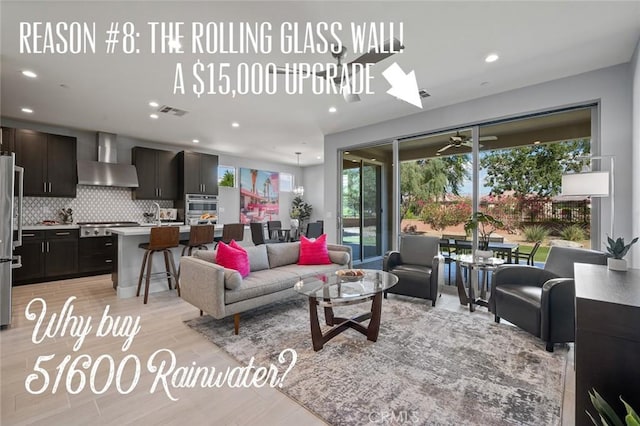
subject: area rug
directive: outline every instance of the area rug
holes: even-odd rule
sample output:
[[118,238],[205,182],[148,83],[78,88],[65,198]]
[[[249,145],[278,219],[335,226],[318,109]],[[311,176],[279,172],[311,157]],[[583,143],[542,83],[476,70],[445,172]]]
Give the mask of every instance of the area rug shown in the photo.
[[[461,425],[560,425],[567,351],[559,348],[553,353],[546,352],[542,342],[525,332],[507,324],[495,324],[487,314],[448,311],[394,297],[384,300],[380,333],[377,342],[373,343],[354,330],[348,330],[325,344],[322,350],[314,352],[311,345],[308,304],[305,298],[286,301],[241,314],[240,335],[233,335],[233,319],[216,320],[207,316],[188,321],[188,325],[205,336],[244,365],[254,356],[256,366],[275,363],[282,349],[291,348],[297,352],[297,362],[287,375],[281,391],[332,425],[390,424]],[[368,303],[337,309],[336,314],[344,314],[345,309],[355,312],[370,308]]]

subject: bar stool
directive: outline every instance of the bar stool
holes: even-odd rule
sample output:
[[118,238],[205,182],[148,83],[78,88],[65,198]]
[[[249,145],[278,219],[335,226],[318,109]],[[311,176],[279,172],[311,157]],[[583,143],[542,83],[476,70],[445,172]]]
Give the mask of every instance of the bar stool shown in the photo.
[[[171,278],[175,280],[177,292],[179,296],[180,292],[173,255],[169,249],[179,245],[179,227],[173,226],[167,226],[165,227],[155,227],[151,228],[149,243],[140,243],[138,247],[145,250],[145,252],[140,272],[136,296],[139,297],[143,278],[146,276],[144,300],[144,304],[148,303],[149,284],[151,275],[162,274],[166,276],[170,291],[172,289]],[[153,254],[157,252],[163,252],[165,264],[165,272],[151,274]],[[145,272],[145,265],[146,267],[146,275]]]
[[244,240],[244,224],[240,223],[235,223],[233,224],[223,224],[222,238],[215,238],[216,246],[221,241],[228,245],[233,239],[237,242]]
[[182,251],[181,256],[185,256],[186,252],[190,257],[193,249],[201,249],[208,250],[207,244],[212,244],[214,241],[214,233],[215,229],[214,225],[195,225],[190,227],[190,233],[189,240],[180,240],[180,244],[185,246]]

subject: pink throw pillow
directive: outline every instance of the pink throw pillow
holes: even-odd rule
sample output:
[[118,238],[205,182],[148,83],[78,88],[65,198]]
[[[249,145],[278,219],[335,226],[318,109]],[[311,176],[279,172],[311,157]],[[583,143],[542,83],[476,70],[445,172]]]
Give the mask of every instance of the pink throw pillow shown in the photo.
[[304,236],[300,236],[300,252],[298,264],[301,265],[315,265],[330,264],[332,263],[329,257],[326,240],[326,234],[322,234],[321,236],[315,239],[309,239]]
[[216,261],[217,264],[226,268],[237,270],[243,278],[249,275],[250,271],[248,256],[246,251],[238,249],[232,247],[233,241],[228,245],[221,241],[217,246]]
[[246,253],[246,249],[245,249],[241,246],[234,240],[232,239],[230,243],[229,242],[229,246],[235,249],[240,250]]

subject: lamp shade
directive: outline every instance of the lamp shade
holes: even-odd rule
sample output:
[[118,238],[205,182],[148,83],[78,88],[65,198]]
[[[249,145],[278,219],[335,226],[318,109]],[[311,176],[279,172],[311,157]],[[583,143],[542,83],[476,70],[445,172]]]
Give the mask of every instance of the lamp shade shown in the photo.
[[567,196],[581,196],[604,197],[609,196],[609,172],[588,172],[586,173],[578,173],[562,175],[562,195]]

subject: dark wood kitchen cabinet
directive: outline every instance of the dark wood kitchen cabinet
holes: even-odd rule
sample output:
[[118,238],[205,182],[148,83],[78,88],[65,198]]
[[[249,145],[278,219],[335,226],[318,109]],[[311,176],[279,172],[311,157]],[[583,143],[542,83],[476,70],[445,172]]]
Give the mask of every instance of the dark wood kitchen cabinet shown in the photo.
[[179,198],[183,199],[185,194],[199,194],[218,195],[218,156],[193,152],[183,151],[178,154],[179,174]]
[[72,276],[78,273],[78,247],[79,231],[75,229],[58,229],[54,230],[23,231],[23,245],[15,249],[15,253],[22,257],[22,267],[13,270],[14,283],[19,285]]
[[45,265],[44,261],[45,253],[45,231],[24,231],[23,234],[22,246],[15,248],[14,254],[21,256],[22,267],[13,270],[13,284],[26,284],[40,280],[45,277]]
[[16,164],[24,168],[24,196],[68,197],[75,198],[77,181],[77,167],[76,138],[66,136],[49,134],[25,129],[14,129],[14,148],[16,155]]
[[136,167],[138,176],[139,186],[132,193],[133,199],[142,199],[175,200],[178,196],[178,171],[177,158],[174,152],[138,147],[132,148],[132,162]]
[[79,272],[84,274],[89,272],[100,273],[110,273],[114,264],[116,255],[114,242],[113,240],[118,237],[110,236],[100,237],[80,238],[79,243]]
[[0,141],[0,152],[15,152],[14,142],[15,138],[15,129],[6,127],[2,127],[2,137]]

